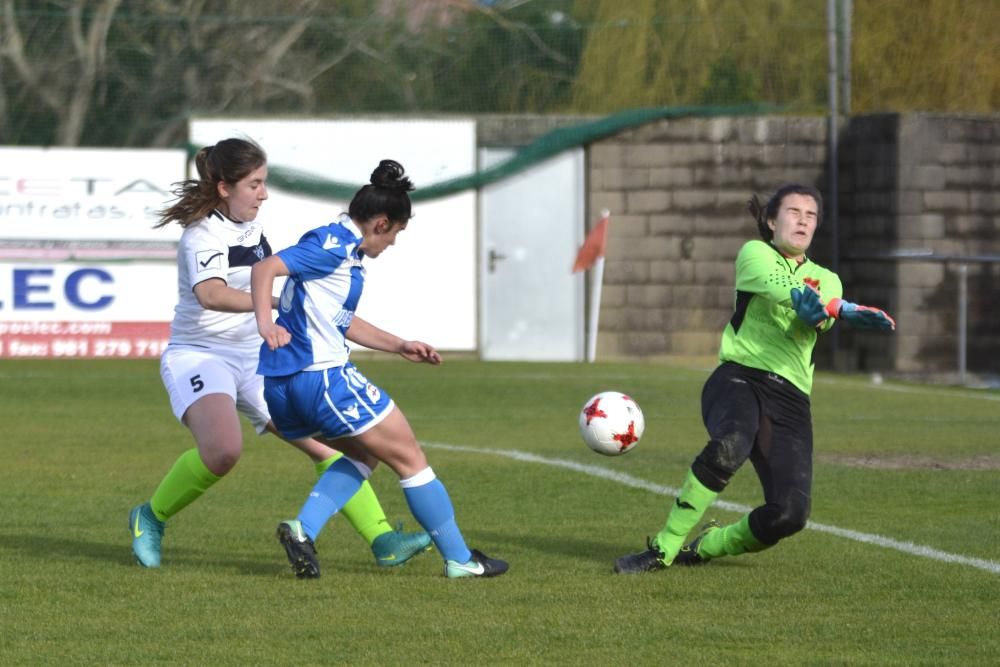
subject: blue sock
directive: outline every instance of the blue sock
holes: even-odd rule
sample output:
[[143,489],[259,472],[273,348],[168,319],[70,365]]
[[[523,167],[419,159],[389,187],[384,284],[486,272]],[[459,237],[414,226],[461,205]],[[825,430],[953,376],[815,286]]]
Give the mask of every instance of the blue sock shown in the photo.
[[346,457],[342,457],[333,463],[322,475],[302,507],[297,518],[302,524],[303,530],[314,541],[327,521],[346,504],[360,488],[366,479],[354,464]]
[[401,480],[404,495],[413,515],[429,534],[444,559],[464,563],[471,559],[471,554],[455,521],[453,505],[443,484],[434,476],[432,470],[428,469],[406,480]]

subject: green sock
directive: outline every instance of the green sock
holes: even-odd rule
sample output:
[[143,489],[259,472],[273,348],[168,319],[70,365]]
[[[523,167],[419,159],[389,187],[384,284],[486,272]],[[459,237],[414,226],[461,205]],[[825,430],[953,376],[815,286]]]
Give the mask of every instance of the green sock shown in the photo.
[[704,537],[698,547],[698,555],[707,560],[728,555],[737,555],[749,552],[761,551],[769,546],[760,542],[753,534],[749,525],[749,513],[738,521],[715,530],[710,530]]
[[[340,511],[352,526],[366,541],[370,547],[378,536],[392,531],[377,497],[369,482],[365,481],[357,492]],[[337,454],[315,465],[317,475],[321,476],[342,454]]]
[[671,509],[664,527],[657,535],[654,541],[664,554],[664,562],[671,563],[683,545],[687,536],[699,521],[704,513],[719,494],[707,488],[696,477],[689,468],[683,486]]
[[199,497],[221,478],[209,471],[203,462],[196,448],[192,448],[182,454],[159,484],[150,501],[151,508],[158,519],[164,521],[177,513]]

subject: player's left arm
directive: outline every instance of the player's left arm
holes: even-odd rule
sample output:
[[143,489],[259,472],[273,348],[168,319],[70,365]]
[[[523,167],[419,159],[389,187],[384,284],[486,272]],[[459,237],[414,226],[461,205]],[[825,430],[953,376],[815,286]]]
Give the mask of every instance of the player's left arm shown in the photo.
[[410,361],[440,364],[442,360],[440,355],[431,345],[418,341],[408,341],[375,326],[355,314],[346,333],[346,339],[369,348],[381,351],[396,353]]
[[838,297],[829,300],[825,307],[825,311],[831,318],[841,320],[857,328],[890,331],[895,330],[896,326],[895,320],[884,311],[876,307],[867,306],[853,303]]

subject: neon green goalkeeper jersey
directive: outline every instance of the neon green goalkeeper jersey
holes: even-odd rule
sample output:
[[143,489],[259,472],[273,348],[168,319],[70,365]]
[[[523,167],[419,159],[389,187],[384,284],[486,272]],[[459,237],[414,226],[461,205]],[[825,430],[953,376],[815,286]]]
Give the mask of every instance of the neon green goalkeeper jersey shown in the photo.
[[774,373],[789,381],[806,394],[811,392],[814,367],[812,355],[819,331],[825,332],[833,326],[834,318],[829,318],[815,329],[798,318],[791,304],[791,288],[810,286],[819,291],[824,302],[842,296],[842,283],[835,273],[807,259],[801,264],[785,257],[770,244],[760,240],[752,240],[743,245],[736,259],[736,289],[734,313],[722,336],[720,360]]

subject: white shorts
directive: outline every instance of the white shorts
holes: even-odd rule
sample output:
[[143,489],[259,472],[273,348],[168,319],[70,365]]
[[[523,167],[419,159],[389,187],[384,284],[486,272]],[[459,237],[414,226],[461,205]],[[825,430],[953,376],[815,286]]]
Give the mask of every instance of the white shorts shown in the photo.
[[249,419],[258,434],[263,433],[270,418],[263,393],[263,378],[256,373],[258,354],[237,348],[232,350],[208,349],[185,345],[170,344],[161,357],[161,377],[170,399],[172,409],[177,419],[182,420],[187,409],[200,398],[209,394],[226,394],[234,400],[238,411]]

